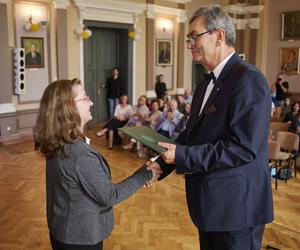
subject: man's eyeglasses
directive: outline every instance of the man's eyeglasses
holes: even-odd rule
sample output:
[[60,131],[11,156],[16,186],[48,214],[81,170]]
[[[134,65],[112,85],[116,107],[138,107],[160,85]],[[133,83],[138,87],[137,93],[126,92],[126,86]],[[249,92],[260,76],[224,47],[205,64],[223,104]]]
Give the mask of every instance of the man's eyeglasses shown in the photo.
[[90,102],[91,100],[89,96],[87,96],[77,99],[75,99],[75,102],[82,101],[82,100]]
[[199,37],[205,34],[213,32],[209,30],[204,32],[203,32],[199,34],[193,35],[187,34],[188,41],[187,39],[186,42],[186,43],[192,46],[193,46],[197,43],[196,42],[197,37]]

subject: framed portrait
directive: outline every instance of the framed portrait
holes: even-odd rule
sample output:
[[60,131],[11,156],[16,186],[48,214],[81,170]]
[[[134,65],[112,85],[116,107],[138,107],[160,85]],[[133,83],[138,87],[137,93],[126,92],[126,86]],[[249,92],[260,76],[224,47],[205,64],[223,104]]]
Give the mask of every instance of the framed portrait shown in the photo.
[[43,68],[44,66],[44,47],[43,38],[35,37],[21,37],[21,45],[25,50],[25,67],[28,68]]
[[161,66],[165,66],[172,65],[172,52],[173,50],[172,45],[172,41],[170,40],[157,40],[157,65]]
[[281,36],[282,40],[300,40],[300,11],[291,11],[287,12],[283,12],[282,15],[282,29]]
[[293,47],[295,48],[290,47],[292,48],[281,48],[280,51],[280,72],[286,74],[298,74],[299,72],[299,48]]

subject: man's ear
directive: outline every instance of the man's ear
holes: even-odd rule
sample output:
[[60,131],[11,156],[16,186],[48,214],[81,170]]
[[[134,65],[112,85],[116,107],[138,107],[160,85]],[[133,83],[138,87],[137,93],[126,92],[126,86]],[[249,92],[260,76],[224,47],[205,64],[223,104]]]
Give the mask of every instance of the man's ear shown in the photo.
[[223,42],[224,41],[225,43],[225,31],[221,28],[220,28],[215,31],[216,33],[217,38],[216,43],[217,46],[220,46]]

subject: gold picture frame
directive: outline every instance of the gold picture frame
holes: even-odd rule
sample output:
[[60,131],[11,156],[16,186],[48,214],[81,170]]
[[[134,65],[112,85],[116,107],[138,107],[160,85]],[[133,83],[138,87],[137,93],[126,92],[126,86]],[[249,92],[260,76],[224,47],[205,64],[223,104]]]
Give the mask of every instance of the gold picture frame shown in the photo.
[[286,74],[299,74],[299,47],[290,47],[288,48],[281,48],[280,51],[280,72]]
[[173,57],[173,44],[171,40],[157,40],[157,65],[160,66],[167,66],[172,65]]
[[44,42],[42,37],[21,37],[21,45],[25,50],[25,67],[28,68],[44,68]]
[[291,11],[287,12],[283,12],[282,15],[282,24],[281,39],[284,40],[300,40],[300,11]]

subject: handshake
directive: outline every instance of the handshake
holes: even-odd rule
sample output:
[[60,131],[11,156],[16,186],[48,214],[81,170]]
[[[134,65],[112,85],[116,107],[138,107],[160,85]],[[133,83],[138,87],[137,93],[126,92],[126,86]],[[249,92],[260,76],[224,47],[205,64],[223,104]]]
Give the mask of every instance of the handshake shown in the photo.
[[152,178],[151,180],[146,182],[144,185],[144,187],[146,187],[150,188],[152,184],[152,182],[157,180],[163,172],[161,169],[160,165],[156,162],[154,162],[148,161],[144,164],[148,166],[146,168],[148,171],[152,171]]
[[[161,153],[160,156],[167,164],[174,164],[175,162],[175,158],[176,146],[177,145],[163,142],[158,142],[158,145],[166,149],[166,151]],[[163,172],[160,165],[156,162],[153,160],[156,160],[157,157],[155,157],[145,163],[146,166],[147,164],[147,170],[152,171],[153,176],[152,180],[148,181],[144,184],[144,187],[151,187],[152,182],[158,179]]]

